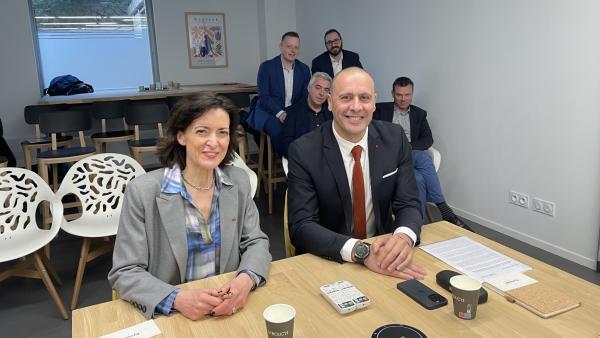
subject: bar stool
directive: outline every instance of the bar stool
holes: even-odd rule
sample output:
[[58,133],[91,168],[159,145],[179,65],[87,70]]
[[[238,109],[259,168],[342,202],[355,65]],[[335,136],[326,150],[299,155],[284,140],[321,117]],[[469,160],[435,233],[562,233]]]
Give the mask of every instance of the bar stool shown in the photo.
[[[142,153],[147,152],[151,152],[156,153],[159,139],[163,137],[163,129],[162,125],[168,120],[169,114],[169,109],[164,100],[145,100],[143,101],[132,101],[130,109],[126,111],[125,118],[127,123],[134,126],[134,139],[128,142],[130,153],[133,158],[141,164],[142,157]],[[156,125],[158,130],[158,137],[152,138],[141,139],[140,134],[140,125]]]
[[[268,196],[268,200],[269,208],[268,207],[269,214],[272,214],[273,197],[272,191],[275,186],[275,184],[285,182],[286,178],[283,168],[276,168],[276,164],[281,164],[281,160],[276,160],[277,154],[273,151],[270,137],[262,131],[260,138],[258,168],[258,186],[260,187],[261,178],[264,180],[265,190]],[[264,161],[265,147],[267,152],[267,171],[264,170]],[[257,197],[259,194],[260,189],[257,190]]]
[[[50,137],[41,137],[39,118],[41,114],[52,111],[67,110],[66,105],[32,105],[24,107],[24,117],[26,123],[34,126],[35,132],[35,137],[27,139],[21,142],[24,157],[25,167],[30,170],[32,169],[32,152],[34,151],[38,152],[42,150],[47,150],[51,148],[52,144]],[[70,145],[72,140],[72,136],[57,135],[56,143],[57,147],[65,147]]]
[[[53,175],[53,191],[57,191],[58,181],[58,172],[57,165],[64,163],[72,163],[91,155],[95,154],[95,148],[86,146],[85,138],[83,131],[91,129],[91,119],[87,110],[67,110],[65,111],[57,111],[44,113],[39,116],[40,128],[42,132],[51,135],[51,150],[38,153],[38,174],[47,182],[49,182],[48,166],[53,165],[52,169]],[[57,148],[57,134],[63,133],[74,132],[78,132],[80,146],[60,149]],[[44,217],[43,221],[43,225],[49,224],[51,220],[49,216],[47,207],[43,207],[43,213]],[[72,219],[76,217],[72,215],[65,215],[65,218]],[[69,204],[64,207],[71,207],[79,203]]]
[[[106,152],[106,144],[108,143],[128,141],[134,139],[134,132],[129,129],[124,117],[124,113],[129,107],[129,101],[125,100],[119,101],[109,101],[97,102],[92,105],[92,113],[94,118],[101,120],[101,132],[93,134],[91,138],[97,153]],[[112,119],[121,119],[123,126],[122,130],[107,131],[107,121]]]

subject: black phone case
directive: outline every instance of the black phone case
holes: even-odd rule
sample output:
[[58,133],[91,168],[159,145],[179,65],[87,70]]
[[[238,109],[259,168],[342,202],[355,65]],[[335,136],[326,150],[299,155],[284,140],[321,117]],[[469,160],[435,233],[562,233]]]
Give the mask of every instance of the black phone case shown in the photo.
[[[427,309],[431,310],[445,306],[448,302],[447,299],[417,280],[413,279],[414,280],[408,280],[397,284],[397,288],[418,303]],[[436,302],[428,297],[433,295],[438,295],[436,297],[441,301]]]

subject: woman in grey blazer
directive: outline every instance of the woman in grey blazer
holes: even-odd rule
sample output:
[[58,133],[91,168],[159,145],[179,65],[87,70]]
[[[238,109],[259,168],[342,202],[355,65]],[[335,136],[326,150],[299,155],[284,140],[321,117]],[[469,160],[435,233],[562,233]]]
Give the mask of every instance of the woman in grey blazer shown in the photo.
[[[208,315],[231,315],[243,308],[250,292],[267,281],[271,260],[268,238],[260,229],[258,212],[252,197],[248,176],[242,169],[224,164],[231,162],[238,118],[235,106],[226,98],[211,93],[183,98],[175,107],[169,120],[166,137],[159,146],[159,158],[164,168],[146,174],[130,182],[126,189],[113,258],[113,266],[108,276],[112,288],[149,318],[157,314],[169,314],[176,310],[194,321]],[[234,278],[218,289],[182,289],[175,285],[235,270]]]

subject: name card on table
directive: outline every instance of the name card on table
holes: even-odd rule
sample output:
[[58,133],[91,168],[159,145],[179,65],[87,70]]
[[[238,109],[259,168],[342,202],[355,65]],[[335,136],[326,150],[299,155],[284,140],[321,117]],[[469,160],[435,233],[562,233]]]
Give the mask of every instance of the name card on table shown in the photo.
[[160,330],[154,321],[155,320],[149,320],[144,322],[121,330],[107,335],[102,336],[99,338],[147,338],[156,336],[162,333]]

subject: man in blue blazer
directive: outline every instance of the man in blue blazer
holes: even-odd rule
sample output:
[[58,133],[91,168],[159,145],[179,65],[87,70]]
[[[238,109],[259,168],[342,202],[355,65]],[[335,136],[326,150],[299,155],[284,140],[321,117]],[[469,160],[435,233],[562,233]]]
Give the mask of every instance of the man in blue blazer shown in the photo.
[[[328,103],[333,115],[333,120],[294,141],[289,148],[288,197],[289,207],[289,234],[298,254],[307,252],[337,261],[356,262],[375,272],[406,279],[421,278],[426,274],[425,270],[412,262],[413,245],[418,244],[422,221],[409,144],[407,138],[402,136],[402,127],[381,121],[372,121],[376,98],[374,80],[364,70],[354,67],[341,71],[334,79]],[[379,236],[371,246],[362,240],[366,237]]]
[[411,104],[412,100],[414,85],[413,81],[407,77],[399,77],[394,82],[392,88],[393,102],[378,103],[373,118],[389,122],[402,126],[405,135],[412,147],[412,156],[423,217],[425,217],[425,208],[426,202],[431,202],[436,204],[444,220],[472,231],[453,211],[446,202],[442,190],[441,185],[431,158],[426,151],[433,143],[432,133],[427,120],[427,111]]
[[299,35],[295,32],[288,32],[283,34],[280,46],[281,54],[262,63],[259,68],[257,79],[258,98],[251,110],[246,120],[247,124],[256,131],[263,131],[271,137],[271,142],[277,152],[281,152],[281,142],[282,126],[287,116],[286,107],[306,98],[308,83],[311,75],[308,66],[297,59],[300,48],[300,42]]
[[308,86],[308,99],[302,100],[291,106],[287,110],[287,116],[283,126],[283,143],[281,155],[287,158],[289,145],[295,140],[301,136],[319,127],[324,123],[332,119],[332,114],[329,110],[326,103],[331,87],[331,77],[325,73],[321,72],[317,72],[312,76]]
[[341,35],[336,29],[329,29],[324,35],[325,46],[327,50],[312,60],[312,65],[311,69],[313,74],[317,72],[325,72],[332,78],[340,71],[345,68],[354,67],[363,68],[358,54],[348,50],[343,50],[343,43]]

